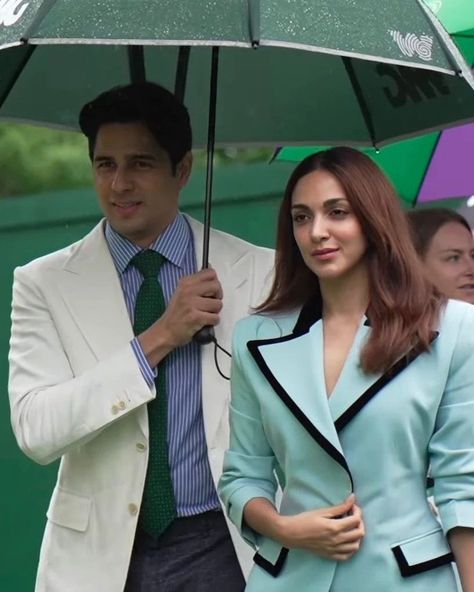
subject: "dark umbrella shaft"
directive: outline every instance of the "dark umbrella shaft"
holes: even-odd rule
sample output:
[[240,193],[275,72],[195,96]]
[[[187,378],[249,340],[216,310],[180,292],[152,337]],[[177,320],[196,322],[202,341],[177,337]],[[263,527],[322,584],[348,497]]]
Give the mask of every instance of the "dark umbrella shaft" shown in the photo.
[[[207,159],[206,182],[204,212],[203,248],[202,263],[202,269],[209,268],[209,248],[212,202],[213,178],[215,138],[216,118],[217,94],[218,65],[219,61],[219,47],[212,47],[209,108],[208,125],[207,150]],[[198,343],[203,344],[210,343],[215,340],[213,326],[205,326],[193,336],[193,340]]]

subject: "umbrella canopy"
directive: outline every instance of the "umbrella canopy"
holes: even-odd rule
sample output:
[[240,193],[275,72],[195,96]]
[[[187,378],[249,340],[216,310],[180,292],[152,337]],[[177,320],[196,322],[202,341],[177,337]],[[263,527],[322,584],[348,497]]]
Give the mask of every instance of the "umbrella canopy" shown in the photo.
[[[107,88],[134,78],[146,77],[182,94],[191,114],[196,146],[205,144],[207,129],[211,46],[220,46],[216,139],[217,144],[238,145],[325,142],[373,145],[474,118],[473,80],[454,43],[420,0],[369,0],[359,3],[336,0],[179,0],[3,0],[0,4],[0,118],[75,128],[80,105]],[[142,61],[134,46],[144,47]],[[449,76],[450,71],[464,76]]]
[[[386,146],[379,150],[368,148],[363,149],[384,171],[393,183],[404,205],[409,207],[428,202],[474,195],[474,176],[472,172],[474,148],[474,124],[469,124],[447,130],[441,134],[435,133],[425,135]],[[328,148],[328,146],[315,146],[313,147],[298,147],[284,148],[277,153],[276,160],[298,162],[310,154]]]
[[[404,204],[409,207],[437,200],[444,200],[474,195],[474,176],[472,172],[472,156],[474,152],[474,124],[469,124],[437,133],[432,133],[384,147],[380,150],[370,149],[364,150],[386,173],[392,180]],[[470,64],[474,65],[474,13],[472,0],[424,0],[450,33]],[[328,146],[314,146],[297,148],[284,148],[277,151],[276,160],[298,162],[309,154],[323,149]]]

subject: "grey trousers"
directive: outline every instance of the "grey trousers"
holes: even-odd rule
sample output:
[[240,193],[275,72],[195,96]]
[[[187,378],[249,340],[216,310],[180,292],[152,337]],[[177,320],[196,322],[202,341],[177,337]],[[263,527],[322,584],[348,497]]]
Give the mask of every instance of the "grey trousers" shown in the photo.
[[242,592],[246,586],[222,512],[212,511],[191,517],[177,518],[157,541],[141,530],[137,530],[126,586],[124,592],[221,592]]

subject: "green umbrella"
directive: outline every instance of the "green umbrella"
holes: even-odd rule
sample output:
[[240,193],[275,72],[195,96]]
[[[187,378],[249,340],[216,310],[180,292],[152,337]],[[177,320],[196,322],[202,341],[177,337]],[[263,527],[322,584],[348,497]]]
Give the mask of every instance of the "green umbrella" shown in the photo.
[[[381,149],[364,148],[365,152],[383,169],[393,182],[404,204],[409,207],[435,201],[440,205],[440,200],[450,200],[442,204],[455,206],[463,196],[474,195],[474,175],[472,175],[472,154],[474,154],[474,124],[469,124],[440,133],[432,133],[396,143]],[[474,64],[474,17],[473,0],[423,0],[451,34],[470,64]],[[311,146],[313,147],[284,148],[277,151],[276,160],[298,162],[309,154],[327,148],[327,146]]]
[[[367,0],[358,3],[339,0],[0,0],[0,118],[75,128],[79,106],[104,89],[127,80],[144,75],[184,94],[184,99],[191,112],[196,145],[206,144],[209,92],[208,85],[212,47],[220,47],[216,142],[228,145],[328,142],[373,145],[474,118],[474,102],[470,75],[455,45],[420,0]],[[143,47],[143,60],[133,46]],[[450,77],[449,72],[464,74]]]
[[149,79],[165,85],[183,98],[190,111],[196,145],[203,145],[207,138],[208,155],[203,266],[207,265],[212,183],[212,158],[215,144],[261,144],[306,143],[326,141],[364,145],[379,144],[419,132],[474,119],[474,80],[459,50],[421,0],[366,0],[362,2],[335,0],[0,0],[0,118],[75,128],[80,106],[104,89],[129,80]]

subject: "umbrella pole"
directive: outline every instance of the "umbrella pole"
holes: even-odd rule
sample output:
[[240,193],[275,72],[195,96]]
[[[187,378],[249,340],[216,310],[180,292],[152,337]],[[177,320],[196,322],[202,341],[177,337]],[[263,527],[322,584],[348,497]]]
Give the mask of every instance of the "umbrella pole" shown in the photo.
[[207,159],[206,182],[204,210],[204,228],[203,247],[202,268],[208,268],[209,264],[208,258],[209,256],[209,241],[211,221],[212,194],[213,186],[214,151],[215,145],[216,110],[217,98],[217,81],[218,73],[219,51],[219,47],[212,47],[210,90],[207,147]]
[[129,69],[130,79],[132,83],[145,82],[146,78],[145,64],[144,57],[144,50],[143,46],[131,45],[127,46]]
[[[202,257],[202,269],[209,268],[209,246],[211,219],[214,158],[215,138],[218,70],[219,54],[219,47],[212,47],[210,88],[207,147],[207,159],[206,182],[204,210],[203,254]],[[200,344],[207,344],[215,341],[213,326],[205,326],[193,336],[193,340]]]

